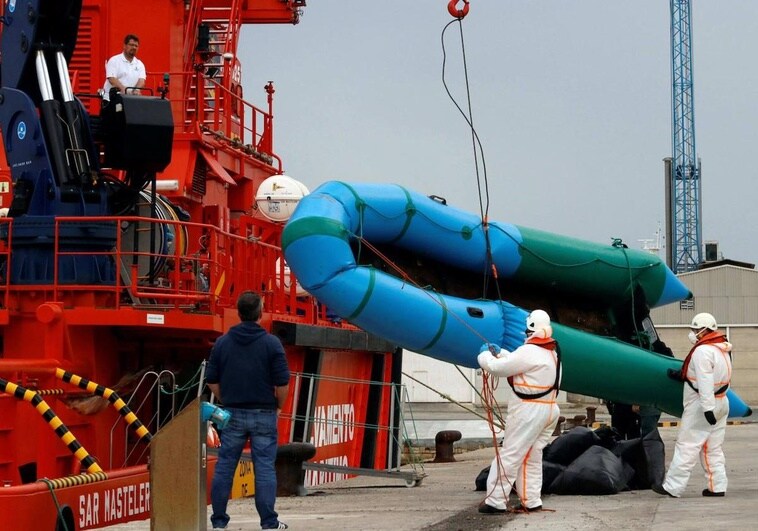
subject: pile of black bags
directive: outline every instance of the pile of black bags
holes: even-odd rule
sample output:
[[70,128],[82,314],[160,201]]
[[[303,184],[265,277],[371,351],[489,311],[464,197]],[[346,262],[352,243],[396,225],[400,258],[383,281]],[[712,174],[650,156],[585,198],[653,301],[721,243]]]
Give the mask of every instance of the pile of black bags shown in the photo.
[[[665,460],[664,445],[657,428],[640,439],[620,440],[618,434],[613,428],[603,427],[596,430],[580,426],[574,428],[558,437],[543,451],[543,493],[571,495],[596,495],[615,494],[621,491],[649,489],[654,484],[662,484],[665,471]],[[477,490],[485,490],[488,467],[480,472],[475,482]]]

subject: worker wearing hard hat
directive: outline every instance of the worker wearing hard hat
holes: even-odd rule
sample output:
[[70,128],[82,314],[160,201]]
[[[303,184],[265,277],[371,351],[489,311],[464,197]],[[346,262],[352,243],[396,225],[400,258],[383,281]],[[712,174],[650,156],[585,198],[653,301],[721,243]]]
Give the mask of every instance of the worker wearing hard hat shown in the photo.
[[689,338],[694,345],[684,361],[681,371],[668,370],[670,377],[684,381],[682,422],[678,435],[673,458],[663,484],[653,486],[654,492],[679,498],[685,490],[691,471],[699,457],[705,473],[706,487],[702,492],[702,496],[724,496],[727,489],[725,462],[722,446],[729,409],[726,394],[732,374],[731,351],[732,346],[719,331],[715,318],[710,313],[699,313],[692,319]]
[[[560,412],[556,401],[560,379],[560,358],[557,342],[553,339],[550,318],[544,310],[533,310],[526,319],[526,342],[511,353],[493,345],[485,345],[478,357],[479,365],[486,371],[494,375],[508,377],[508,382],[513,390],[508,406],[503,443],[491,466],[487,481],[487,496],[479,507],[479,513],[496,514],[511,511],[537,511],[542,509],[541,493],[542,483],[542,454],[556,426]],[[509,509],[505,503],[513,486],[521,501],[521,507]]]

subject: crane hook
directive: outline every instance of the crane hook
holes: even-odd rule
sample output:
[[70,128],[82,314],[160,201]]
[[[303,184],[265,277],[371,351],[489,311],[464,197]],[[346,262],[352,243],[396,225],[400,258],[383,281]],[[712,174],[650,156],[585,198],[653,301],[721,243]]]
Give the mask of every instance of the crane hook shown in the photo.
[[468,14],[469,10],[469,0],[463,0],[463,9],[457,9],[456,6],[459,0],[451,0],[448,4],[448,10],[452,17],[460,20],[464,18]]

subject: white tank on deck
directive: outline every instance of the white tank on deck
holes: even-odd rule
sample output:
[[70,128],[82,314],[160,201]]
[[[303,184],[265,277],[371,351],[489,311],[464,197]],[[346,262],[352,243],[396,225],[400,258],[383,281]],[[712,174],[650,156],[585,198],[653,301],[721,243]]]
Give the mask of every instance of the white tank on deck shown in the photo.
[[255,198],[257,208],[262,215],[272,221],[279,222],[286,222],[291,216],[300,200],[310,192],[305,185],[294,179],[285,175],[281,174],[272,176],[264,180],[259,187]]

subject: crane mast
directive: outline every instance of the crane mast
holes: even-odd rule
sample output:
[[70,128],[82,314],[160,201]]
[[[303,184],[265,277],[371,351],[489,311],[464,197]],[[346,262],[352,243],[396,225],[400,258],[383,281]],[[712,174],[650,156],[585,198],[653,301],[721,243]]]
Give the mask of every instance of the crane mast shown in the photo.
[[669,228],[668,265],[678,274],[696,269],[702,260],[701,189],[701,167],[696,152],[692,62],[692,40],[690,0],[671,0],[672,105],[672,160],[668,178]]

